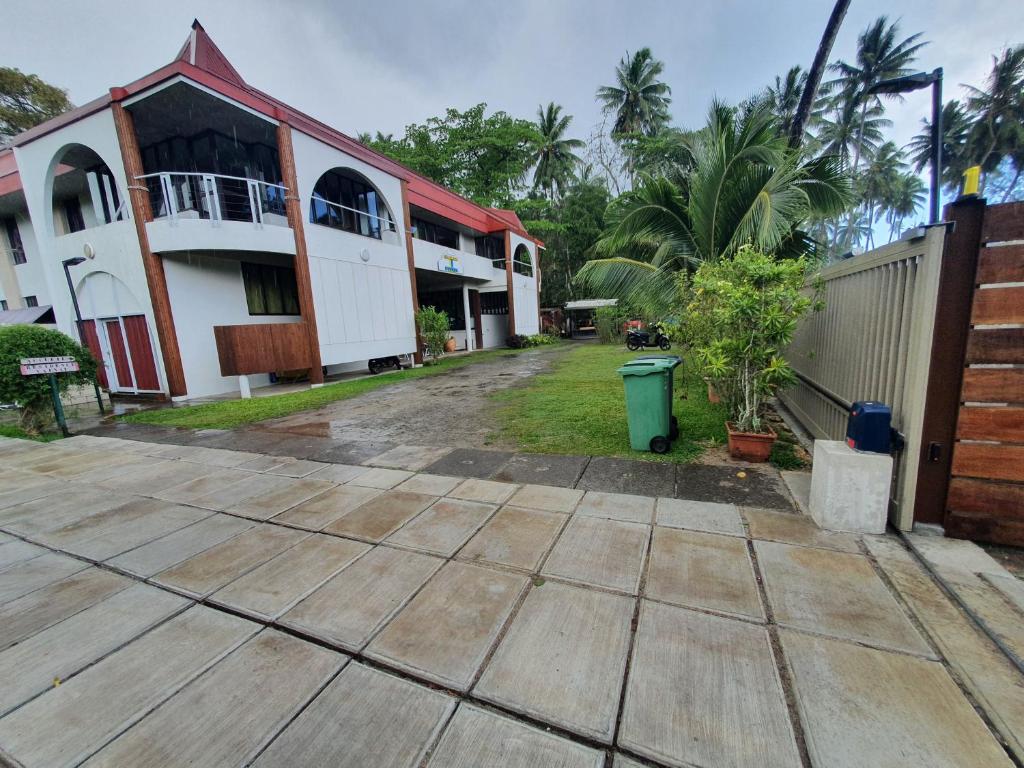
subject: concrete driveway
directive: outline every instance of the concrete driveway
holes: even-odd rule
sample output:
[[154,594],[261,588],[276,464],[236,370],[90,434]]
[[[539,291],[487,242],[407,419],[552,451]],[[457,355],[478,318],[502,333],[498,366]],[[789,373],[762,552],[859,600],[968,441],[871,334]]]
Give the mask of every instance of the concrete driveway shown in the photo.
[[[206,448],[84,436],[50,445],[0,440],[0,754],[14,765],[165,766],[562,766],[1010,766],[1024,730],[1021,674],[967,619],[898,539],[825,533],[801,516],[719,503],[524,484]],[[409,467],[423,459],[407,446]]]

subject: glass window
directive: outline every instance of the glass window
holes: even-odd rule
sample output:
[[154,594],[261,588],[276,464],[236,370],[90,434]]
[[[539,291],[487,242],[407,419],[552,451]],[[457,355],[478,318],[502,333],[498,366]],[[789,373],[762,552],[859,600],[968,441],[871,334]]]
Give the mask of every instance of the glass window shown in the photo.
[[3,220],[3,225],[7,238],[11,254],[11,259],[15,265],[21,264],[25,264],[27,260],[20,234],[16,222],[14,218],[7,218]]
[[492,266],[497,269],[505,270],[505,247],[503,238],[488,235],[476,238],[477,255],[492,260]]
[[380,239],[382,230],[395,231],[393,219],[386,205],[372,186],[354,172],[338,171],[326,172],[317,183],[314,189],[310,213],[310,222],[335,228],[369,237]]
[[519,245],[515,251],[513,259],[513,270],[517,273],[525,276],[532,277],[533,273],[532,259],[528,248],[523,245]]
[[299,315],[299,306],[295,273],[294,268],[243,262],[241,266],[244,288],[249,315]]
[[480,293],[481,307],[481,313],[490,315],[501,314],[508,314],[508,296],[506,291]]
[[32,295],[23,297],[26,307],[38,307],[38,300],[36,295]]
[[0,300],[0,310],[4,311],[8,311],[8,302],[5,300]]
[[412,223],[414,237],[446,247],[459,249],[459,237],[458,232],[445,226],[414,217]]
[[77,198],[69,198],[63,202],[63,209],[68,233],[78,232],[85,229],[85,225],[80,203]]

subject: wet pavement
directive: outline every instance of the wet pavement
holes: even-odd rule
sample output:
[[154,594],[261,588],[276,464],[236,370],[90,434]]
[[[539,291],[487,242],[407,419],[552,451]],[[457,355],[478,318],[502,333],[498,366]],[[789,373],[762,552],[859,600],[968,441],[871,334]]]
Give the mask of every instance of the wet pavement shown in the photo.
[[[1024,755],[1024,680],[1015,655],[1024,625],[1019,583],[974,544],[941,539],[859,536],[821,531],[808,517],[717,501],[686,499],[416,471],[439,460],[411,445],[381,453],[385,460],[343,464],[236,449],[84,436],[49,445],[0,439],[0,709],[0,760],[23,766],[333,765],[350,766],[591,766],[1010,766]],[[983,634],[964,604],[995,634]],[[538,468],[514,466],[529,482]]]

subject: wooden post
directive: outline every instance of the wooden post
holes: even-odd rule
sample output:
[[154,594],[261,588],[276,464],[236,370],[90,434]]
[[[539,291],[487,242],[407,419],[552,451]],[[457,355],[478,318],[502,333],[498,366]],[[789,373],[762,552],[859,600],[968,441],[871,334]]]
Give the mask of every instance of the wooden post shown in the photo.
[[410,283],[413,314],[413,329],[415,338],[416,348],[413,354],[414,364],[422,365],[422,346],[415,316],[419,309],[417,284],[415,268],[414,245],[412,233],[411,212],[408,200],[407,181],[403,179],[400,183],[404,225],[404,236],[407,253],[407,260]]
[[506,277],[507,289],[508,317],[508,333],[510,337],[516,335],[513,275],[513,259],[511,247],[511,231],[506,229],[504,233]]
[[300,314],[305,325],[310,354],[310,382],[314,385],[322,385],[324,378],[320,352],[314,302],[301,206],[291,135],[291,127],[283,113],[279,113],[276,134],[282,179],[286,188],[286,210],[288,223],[293,232],[296,253],[294,259]]
[[170,397],[180,397],[187,394],[186,385],[163,263],[160,255],[152,253],[145,224],[153,219],[148,190],[138,178],[143,174],[143,164],[131,114],[119,103],[124,94],[113,88],[111,94],[112,100],[111,109],[128,184],[128,193],[152,304],[155,321]]

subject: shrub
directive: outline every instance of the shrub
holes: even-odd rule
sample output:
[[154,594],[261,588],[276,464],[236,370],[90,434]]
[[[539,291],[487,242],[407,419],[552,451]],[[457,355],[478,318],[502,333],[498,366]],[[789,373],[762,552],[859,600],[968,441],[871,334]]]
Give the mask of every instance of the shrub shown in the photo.
[[554,339],[559,339],[562,334],[561,329],[557,326],[553,324],[548,324],[542,329],[542,333]]
[[96,362],[88,350],[61,332],[35,325],[14,325],[0,328],[0,402],[17,404],[21,409],[21,427],[29,434],[39,434],[52,420],[52,403],[48,378],[44,375],[22,376],[20,372],[20,359],[33,357],[72,356],[77,360],[81,370],[76,373],[66,373],[57,375],[59,390],[64,393],[71,385],[90,383],[95,380]]
[[519,334],[515,334],[506,338],[506,344],[509,348],[516,349],[526,348],[527,344],[527,337]]
[[622,332],[623,318],[619,309],[615,306],[597,307],[594,317],[594,324],[601,343],[616,343],[621,340]]
[[445,346],[450,334],[450,320],[446,312],[427,306],[419,309],[416,314],[416,324],[425,347],[431,356],[436,359],[443,355]]
[[795,375],[782,354],[792,339],[799,320],[816,305],[816,298],[803,292],[809,264],[803,259],[778,261],[750,246],[744,246],[733,258],[701,264],[688,287],[684,331],[704,375],[709,379],[727,406],[730,417],[738,431],[760,432],[766,401],[779,390],[795,382]]
[[558,342],[558,337],[545,334],[534,334],[526,337],[526,346],[531,347],[549,345],[554,344]]

